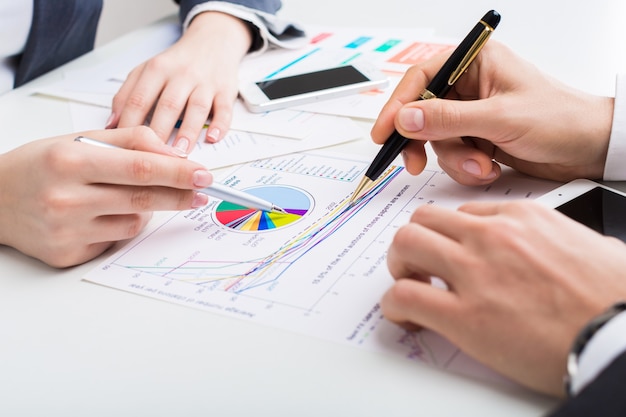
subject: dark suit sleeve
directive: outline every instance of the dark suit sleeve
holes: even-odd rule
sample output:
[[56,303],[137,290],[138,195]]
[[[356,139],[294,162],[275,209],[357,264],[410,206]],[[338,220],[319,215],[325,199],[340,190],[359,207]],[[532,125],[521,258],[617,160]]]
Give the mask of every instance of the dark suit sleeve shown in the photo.
[[[219,0],[230,3],[244,6],[271,14],[275,14],[280,8],[282,4],[280,0]],[[206,3],[206,2],[211,0],[173,0],[180,5],[180,10],[179,14],[182,22],[184,20],[191,9],[198,4]]]
[[102,7],[102,0],[86,0],[64,1],[34,0],[32,21],[30,31],[24,51],[16,60],[16,71],[14,87],[17,87],[92,50],[94,44],[98,22]]
[[556,411],[549,415],[549,417],[587,417],[591,416],[612,417],[626,417],[626,350],[617,358],[591,383],[586,387],[575,397],[562,404]]
[[[274,14],[279,10],[282,5],[281,0],[218,0],[234,4],[243,6],[263,12]],[[212,0],[173,0],[180,5],[179,16],[181,22],[184,22],[188,14],[194,6],[205,3]],[[256,26],[249,22],[245,22],[248,26],[253,37],[250,52],[259,49],[263,43],[259,30]]]

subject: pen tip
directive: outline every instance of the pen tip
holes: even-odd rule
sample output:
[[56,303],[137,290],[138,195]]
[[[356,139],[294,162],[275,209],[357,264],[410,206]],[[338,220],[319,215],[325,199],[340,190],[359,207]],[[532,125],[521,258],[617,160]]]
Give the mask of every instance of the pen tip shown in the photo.
[[272,211],[275,212],[277,212],[283,214],[288,214],[285,210],[278,206],[274,205],[272,207]]
[[364,176],[359,184],[353,193],[349,201],[349,205],[351,206],[354,204],[358,197],[360,197],[362,193],[366,188],[368,186],[369,186],[372,181],[371,179],[366,176]]

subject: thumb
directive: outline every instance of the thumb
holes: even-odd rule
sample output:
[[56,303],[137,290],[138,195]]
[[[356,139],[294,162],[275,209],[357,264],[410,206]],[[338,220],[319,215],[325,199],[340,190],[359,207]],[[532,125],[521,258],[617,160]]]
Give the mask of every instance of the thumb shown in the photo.
[[500,127],[502,123],[500,113],[491,99],[486,99],[466,101],[442,99],[432,99],[413,102],[403,107],[397,114],[395,122],[396,128],[403,136],[414,139],[425,140],[440,140],[467,136],[483,138],[489,140],[502,131]]

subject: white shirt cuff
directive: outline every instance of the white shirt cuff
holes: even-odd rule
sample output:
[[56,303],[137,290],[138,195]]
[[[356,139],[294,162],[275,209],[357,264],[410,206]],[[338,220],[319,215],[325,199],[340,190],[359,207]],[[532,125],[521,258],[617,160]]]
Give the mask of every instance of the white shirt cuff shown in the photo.
[[616,87],[612,128],[610,138],[609,147],[605,164],[603,179],[607,181],[613,181],[626,180],[626,74],[619,74],[616,79]]
[[626,312],[622,312],[610,320],[597,331],[589,341],[582,352],[579,359],[577,372],[573,377],[571,383],[571,390],[574,395],[578,394],[585,386],[591,382],[615,359],[623,352],[626,351]]
[[[271,45],[282,48],[293,49],[303,46],[307,40],[301,27],[295,23],[281,20],[275,15],[232,3],[217,1],[211,1],[194,6],[186,17],[183,23],[183,30],[187,29],[190,23],[195,16],[201,13],[209,11],[216,11],[231,15],[238,18],[251,23],[258,28],[262,41],[262,46],[251,54],[259,54],[263,52]],[[298,36],[288,35],[283,37],[281,36],[289,26],[291,26],[302,33],[302,36]]]

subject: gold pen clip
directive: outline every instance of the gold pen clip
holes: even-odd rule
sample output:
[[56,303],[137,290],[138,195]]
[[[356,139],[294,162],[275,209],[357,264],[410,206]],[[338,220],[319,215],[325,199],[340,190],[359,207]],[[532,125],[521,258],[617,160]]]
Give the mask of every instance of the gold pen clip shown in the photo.
[[480,23],[482,23],[485,27],[483,31],[474,43],[459,65],[454,72],[453,72],[448,80],[448,85],[453,85],[461,76],[467,69],[472,62],[476,57],[494,30],[493,28],[481,20]]

